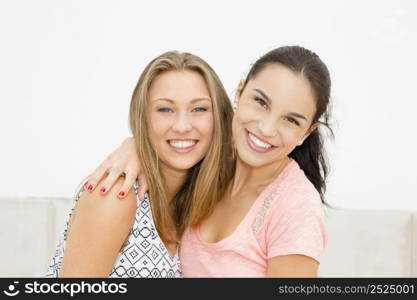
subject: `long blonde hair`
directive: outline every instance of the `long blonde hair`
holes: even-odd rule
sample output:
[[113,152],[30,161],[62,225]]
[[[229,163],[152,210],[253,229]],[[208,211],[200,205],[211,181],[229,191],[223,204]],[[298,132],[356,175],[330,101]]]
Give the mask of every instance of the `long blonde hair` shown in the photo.
[[[131,131],[135,139],[139,157],[148,186],[148,191],[155,224],[161,238],[164,243],[174,242],[178,243],[187,226],[198,225],[201,221],[212,213],[216,203],[222,198],[234,173],[234,164],[231,158],[232,144],[232,133],[231,124],[233,113],[231,103],[221,82],[214,70],[202,59],[190,53],[181,53],[174,50],[163,54],[151,61],[143,71],[133,93],[130,106],[129,119]],[[206,82],[212,99],[214,126],[212,141],[204,158],[189,170],[186,180],[172,201],[168,203],[164,187],[162,175],[159,168],[157,155],[152,146],[149,135],[148,98],[149,89],[154,80],[162,73],[171,70],[190,70],[195,71],[202,75]],[[170,230],[175,225],[175,234]]]

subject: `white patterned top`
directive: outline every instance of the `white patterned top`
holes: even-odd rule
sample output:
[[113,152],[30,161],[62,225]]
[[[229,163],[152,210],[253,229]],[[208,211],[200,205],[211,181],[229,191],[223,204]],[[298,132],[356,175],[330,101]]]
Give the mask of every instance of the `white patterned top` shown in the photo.
[[[138,186],[135,182],[134,189],[138,200],[134,225],[126,242],[122,250],[117,257],[114,265],[108,277],[119,278],[123,277],[138,278],[177,278],[182,277],[181,267],[178,252],[178,248],[174,257],[171,257],[165,246],[159,236],[154,224],[151,207],[147,192],[144,200],[140,201],[138,197]],[[50,264],[46,277],[57,277],[61,266],[65,248],[68,223],[67,221],[64,231],[61,236],[56,250]],[[76,197],[75,201],[78,201],[82,192],[86,189],[83,187]],[[73,208],[69,217],[70,218],[74,208]]]

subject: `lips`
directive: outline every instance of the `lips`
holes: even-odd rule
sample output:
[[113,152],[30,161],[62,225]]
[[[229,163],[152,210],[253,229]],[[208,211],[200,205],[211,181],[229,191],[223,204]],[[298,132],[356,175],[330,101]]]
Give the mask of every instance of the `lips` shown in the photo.
[[278,147],[272,145],[256,136],[247,130],[245,130],[246,132],[246,139],[249,147],[254,151],[258,153],[264,153],[269,152]]
[[171,140],[167,140],[167,142],[171,150],[178,153],[187,153],[193,150],[196,146],[198,142],[198,140],[194,139],[169,139]]

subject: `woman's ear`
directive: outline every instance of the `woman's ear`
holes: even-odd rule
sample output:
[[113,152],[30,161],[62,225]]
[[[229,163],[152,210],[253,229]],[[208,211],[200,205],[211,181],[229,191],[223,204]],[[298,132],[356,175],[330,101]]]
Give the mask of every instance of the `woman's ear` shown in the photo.
[[234,106],[233,107],[234,112],[237,108],[240,97],[244,84],[244,80],[240,80],[237,87],[235,95],[232,106]]
[[244,84],[244,80],[243,79],[239,81],[237,88],[237,89],[240,93],[243,88]]
[[301,146],[305,140],[313,131],[317,129],[318,125],[317,121],[316,123],[312,124],[302,139],[297,145],[297,146]]

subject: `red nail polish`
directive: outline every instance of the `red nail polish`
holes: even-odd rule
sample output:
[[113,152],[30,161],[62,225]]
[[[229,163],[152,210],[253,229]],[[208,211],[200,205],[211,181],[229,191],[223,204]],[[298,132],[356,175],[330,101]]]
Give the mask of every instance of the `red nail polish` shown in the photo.
[[123,191],[119,193],[119,196],[123,197],[125,195],[125,191],[124,193]]
[[88,186],[88,190],[90,190],[91,191],[93,187],[91,184]]
[[88,181],[86,181],[84,185],[86,188],[88,184]]
[[100,191],[100,192],[105,193],[106,189],[105,187],[102,187]]

